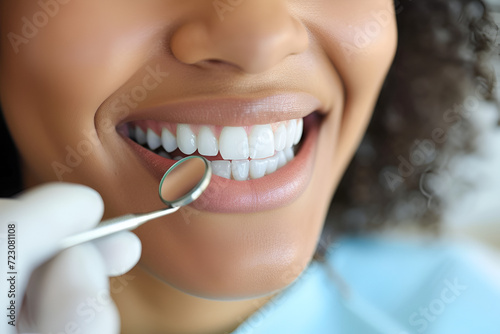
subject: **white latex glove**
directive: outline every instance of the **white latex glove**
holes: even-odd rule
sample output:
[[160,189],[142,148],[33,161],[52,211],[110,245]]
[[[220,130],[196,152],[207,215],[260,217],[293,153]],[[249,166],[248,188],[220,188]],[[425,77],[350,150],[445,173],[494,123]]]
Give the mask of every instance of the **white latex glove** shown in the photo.
[[[131,269],[139,259],[142,245],[136,235],[130,232],[123,232],[59,252],[58,243],[63,238],[92,228],[100,221],[103,211],[103,203],[99,193],[87,187],[73,184],[56,183],[35,188],[16,199],[0,199],[0,291],[1,315],[0,333],[87,334],[108,334],[119,333],[120,327],[119,315],[116,306],[109,296],[109,276],[122,275]],[[15,223],[15,259],[9,258],[14,263],[14,269],[9,268],[8,256],[9,229]],[[11,320],[10,313],[11,301],[15,301],[15,328],[7,323]],[[8,279],[15,276],[15,298],[12,298],[12,287]],[[17,274],[12,275],[7,273],[12,271]]]

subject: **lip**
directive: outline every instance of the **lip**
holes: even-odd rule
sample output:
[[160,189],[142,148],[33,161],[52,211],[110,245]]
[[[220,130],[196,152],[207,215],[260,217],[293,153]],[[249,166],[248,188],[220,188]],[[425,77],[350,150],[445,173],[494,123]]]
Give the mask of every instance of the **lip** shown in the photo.
[[257,98],[212,98],[173,102],[165,105],[135,110],[116,122],[116,125],[138,120],[145,120],[166,121],[172,123],[197,124],[206,124],[226,126],[241,126],[273,123],[293,119],[303,118],[315,111],[321,114],[326,114],[323,104],[315,97],[306,93],[299,92],[295,93],[286,93]]
[[[190,206],[196,210],[220,213],[250,213],[275,209],[290,204],[305,190],[311,178],[313,170],[319,129],[321,124],[321,116],[317,113],[312,113],[304,119],[304,140],[296,156],[287,164],[273,173],[258,179],[245,181],[234,181],[213,175],[210,184],[203,194],[194,202]],[[176,161],[164,158],[141,146],[126,136],[121,135],[131,148],[139,157],[146,169],[159,181],[163,175]]]

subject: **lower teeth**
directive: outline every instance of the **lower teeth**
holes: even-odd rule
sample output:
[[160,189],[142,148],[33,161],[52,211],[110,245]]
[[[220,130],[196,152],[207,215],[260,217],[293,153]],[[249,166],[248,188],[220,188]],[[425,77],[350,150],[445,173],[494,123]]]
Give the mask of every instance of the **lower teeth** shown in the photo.
[[[252,179],[257,179],[274,172],[284,166],[293,159],[298,149],[298,145],[294,145],[293,147],[287,148],[282,151],[277,152],[271,157],[263,159],[249,160],[216,160],[210,161],[212,168],[213,174],[222,177],[239,181],[244,181]],[[183,158],[182,156],[173,156],[160,147],[154,152],[164,158],[172,160],[179,160]]]

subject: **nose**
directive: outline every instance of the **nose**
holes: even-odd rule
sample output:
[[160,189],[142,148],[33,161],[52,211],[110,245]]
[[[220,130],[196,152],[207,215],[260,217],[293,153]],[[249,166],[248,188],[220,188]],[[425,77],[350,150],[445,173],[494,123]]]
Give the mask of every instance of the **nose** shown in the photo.
[[[181,62],[187,64],[208,65],[222,62],[233,66],[246,73],[259,73],[270,69],[288,56],[300,53],[308,48],[308,36],[307,31],[303,24],[292,15],[286,4],[286,0],[209,0],[212,6],[210,10],[194,14],[175,30],[170,41],[171,52]],[[200,0],[194,0],[198,5]]]

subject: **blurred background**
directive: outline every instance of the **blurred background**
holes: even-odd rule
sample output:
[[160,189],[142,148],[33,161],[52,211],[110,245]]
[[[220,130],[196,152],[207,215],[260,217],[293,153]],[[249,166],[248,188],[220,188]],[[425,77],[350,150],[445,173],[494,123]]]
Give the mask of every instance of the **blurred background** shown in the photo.
[[[445,180],[448,202],[444,216],[444,223],[446,231],[457,236],[472,237],[495,247],[500,251],[500,126],[497,125],[500,119],[498,111],[491,105],[483,104],[474,118],[481,131],[478,141],[478,151],[471,155],[460,157],[454,163],[449,175]],[[466,179],[473,187],[464,192],[454,187],[453,180],[454,176]],[[494,11],[493,15],[500,27],[500,0],[486,0]],[[495,60],[494,68],[499,82],[500,80],[500,60]],[[497,95],[500,100],[500,86],[497,81]],[[498,42],[500,42],[500,36],[497,36]]]

